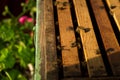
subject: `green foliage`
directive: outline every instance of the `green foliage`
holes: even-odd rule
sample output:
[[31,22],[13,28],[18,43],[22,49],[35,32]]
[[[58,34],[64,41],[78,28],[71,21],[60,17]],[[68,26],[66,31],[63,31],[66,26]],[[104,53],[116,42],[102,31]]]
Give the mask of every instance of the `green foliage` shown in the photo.
[[[19,23],[18,20],[19,18],[27,12],[29,11],[30,14],[32,18],[34,18],[35,8],[35,2],[34,0],[30,0],[27,4],[25,3],[23,3],[21,4],[23,8],[23,12],[18,16],[17,17],[13,16],[9,10],[9,9],[6,5],[5,10],[3,13],[3,15],[7,15],[6,14],[10,15],[10,18],[4,19],[0,22],[0,80],[27,80],[27,79],[23,73],[25,74],[24,71],[28,69],[28,64],[31,63],[34,67],[35,60],[34,62],[35,57],[34,50],[35,52],[33,41],[33,36],[31,36],[31,33],[33,33],[33,28],[34,24],[29,22],[26,22],[24,25]],[[21,72],[21,67],[24,70],[22,71]]]

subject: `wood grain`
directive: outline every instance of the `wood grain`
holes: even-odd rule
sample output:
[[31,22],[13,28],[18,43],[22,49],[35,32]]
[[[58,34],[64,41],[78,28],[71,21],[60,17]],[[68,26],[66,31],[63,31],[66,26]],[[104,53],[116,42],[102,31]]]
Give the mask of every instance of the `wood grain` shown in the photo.
[[35,72],[34,76],[35,74],[34,79],[37,80],[35,79],[41,80],[39,79],[45,80],[45,74],[46,76],[45,71],[45,61],[44,48],[44,44],[42,44],[46,42],[44,42],[45,38],[43,36],[45,31],[44,30],[44,26],[43,28],[44,24],[44,1],[37,1],[37,10],[38,10],[37,14],[36,25],[36,29],[35,34],[36,32],[35,37]]
[[93,11],[96,19],[97,25],[98,23],[98,28],[99,28],[102,39],[102,40],[104,44],[105,49],[108,56],[108,59],[109,61],[114,75],[120,75],[120,61],[119,63],[120,59],[120,47],[118,43],[114,33],[109,19],[107,14],[103,3],[102,0],[90,0],[90,2],[92,6]]
[[[64,77],[73,76],[80,76],[81,74],[80,67],[80,63],[78,53],[77,46],[72,47],[72,44],[76,42],[74,31],[74,27],[72,21],[70,10],[70,6],[69,5],[68,0],[56,0],[58,4],[57,5],[58,19],[60,34],[60,40],[61,38],[60,42],[61,40],[62,53],[63,69]],[[71,27],[72,29],[72,30],[70,29]]]
[[100,49],[99,49],[97,41],[95,35],[93,28],[93,27],[90,17],[86,3],[86,1],[84,0],[73,0],[74,2],[76,14],[78,22],[78,26],[79,25],[78,27],[82,27],[85,29],[88,29],[86,28],[91,29],[87,32],[83,31],[85,30],[80,29],[80,34],[82,41],[84,53],[87,64],[88,72],[90,77],[95,76],[105,76],[107,75],[103,61],[101,56]]
[[45,55],[45,71],[46,77],[45,75],[45,80],[58,80],[58,70],[57,59],[56,44],[55,29],[54,22],[54,18],[53,5],[53,1],[51,0],[44,0],[44,11],[45,9],[44,14],[44,24],[43,28],[44,26],[45,35],[42,36],[45,37],[44,44],[43,46],[45,47],[44,50],[44,52],[43,52]]
[[101,77],[97,78],[99,77],[93,78],[84,78],[81,77],[77,78],[65,78],[61,80],[120,80],[120,77]]
[[108,6],[110,10],[110,13],[113,17],[116,23],[120,33],[120,1],[118,0],[106,0]]

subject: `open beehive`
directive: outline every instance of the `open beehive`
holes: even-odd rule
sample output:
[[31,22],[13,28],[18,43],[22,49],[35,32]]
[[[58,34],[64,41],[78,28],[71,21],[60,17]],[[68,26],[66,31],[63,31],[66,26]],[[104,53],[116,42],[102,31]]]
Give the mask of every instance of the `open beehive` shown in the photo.
[[41,68],[40,69],[40,75],[42,80],[119,80],[120,78],[120,25],[120,1],[118,0],[41,0],[38,4],[38,10],[41,10],[38,14],[38,30],[37,36],[38,41],[37,44],[39,43],[38,47],[39,45],[40,52],[37,54],[40,54],[40,59],[41,63],[39,63]]

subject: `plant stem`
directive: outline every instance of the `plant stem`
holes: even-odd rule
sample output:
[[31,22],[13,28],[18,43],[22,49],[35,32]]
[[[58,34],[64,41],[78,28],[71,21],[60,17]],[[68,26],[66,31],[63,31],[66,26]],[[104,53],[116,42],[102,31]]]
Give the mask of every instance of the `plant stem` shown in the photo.
[[5,71],[5,73],[9,79],[9,80],[13,80],[12,79],[9,74],[9,73]]

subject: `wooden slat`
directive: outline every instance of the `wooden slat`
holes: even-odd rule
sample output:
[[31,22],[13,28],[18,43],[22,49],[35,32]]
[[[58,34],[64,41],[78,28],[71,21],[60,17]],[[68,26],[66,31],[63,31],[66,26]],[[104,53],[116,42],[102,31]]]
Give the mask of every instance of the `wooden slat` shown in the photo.
[[95,35],[92,24],[89,14],[88,9],[86,3],[86,1],[84,0],[73,0],[74,2],[76,14],[78,22],[78,26],[79,24],[78,28],[83,27],[81,28],[88,29],[90,30],[87,32],[86,32],[82,29],[80,29],[80,35],[82,40],[84,53],[85,54],[85,58],[87,62],[87,66],[89,75],[90,77],[93,76],[103,76],[107,75],[104,65],[100,52],[96,52],[100,50],[99,49]]
[[42,36],[45,37],[44,44],[43,46],[45,46],[45,51],[42,53],[45,53],[45,73],[46,75],[44,80],[58,80],[58,72],[57,59],[56,44],[55,32],[54,19],[53,4],[53,0],[44,0],[44,11],[45,9],[44,14],[44,27],[45,35]]
[[96,78],[98,77],[94,78],[84,78],[81,77],[77,78],[65,78],[61,80],[120,80],[120,77],[102,77]]
[[110,10],[111,15],[112,15],[116,23],[119,30],[120,32],[120,1],[118,0],[106,0],[108,6]]
[[35,75],[34,73],[35,77],[34,75],[34,80],[38,80],[36,79],[41,80],[39,79],[44,80],[45,80],[45,62],[44,64],[45,60],[45,57],[43,51],[44,53],[44,47],[43,46],[45,45],[43,45],[45,38],[43,37],[44,33],[44,26],[43,28],[44,24],[44,12],[43,14],[44,10],[44,1],[39,1],[41,0],[37,1],[37,12],[38,10],[37,14],[36,25],[36,29],[35,34],[36,32],[35,37],[35,54],[36,52],[35,57]]
[[110,22],[108,17],[103,3],[102,0],[90,0],[90,2],[92,6],[93,11],[98,25],[98,27],[100,31],[101,36],[104,44],[105,49],[107,53],[110,64],[114,75],[120,75],[120,47],[117,41],[114,33]]
[[59,3],[57,5],[58,19],[60,34],[61,43],[62,51],[62,55],[63,67],[64,77],[71,76],[79,76],[81,75],[80,68],[80,64],[78,55],[77,46],[76,47],[72,47],[71,45],[76,42],[75,37],[74,31],[73,30],[69,30],[69,28],[73,28],[74,27],[72,21],[70,10],[70,7],[68,3],[68,0],[56,0],[57,2],[55,3]]

